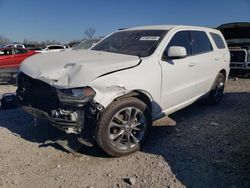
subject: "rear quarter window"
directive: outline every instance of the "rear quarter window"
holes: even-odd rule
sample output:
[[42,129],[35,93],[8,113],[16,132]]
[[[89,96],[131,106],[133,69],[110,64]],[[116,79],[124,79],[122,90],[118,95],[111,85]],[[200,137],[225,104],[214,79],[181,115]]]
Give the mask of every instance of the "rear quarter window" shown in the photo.
[[219,34],[213,33],[210,32],[210,34],[212,37],[218,49],[224,49],[226,47],[224,42],[222,38]]

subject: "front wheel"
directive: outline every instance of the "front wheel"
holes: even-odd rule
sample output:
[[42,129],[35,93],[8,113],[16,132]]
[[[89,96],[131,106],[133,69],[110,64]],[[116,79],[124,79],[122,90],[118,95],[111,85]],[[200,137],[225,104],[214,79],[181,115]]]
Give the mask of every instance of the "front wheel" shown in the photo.
[[125,98],[115,101],[109,106],[105,110],[101,115],[98,127],[97,126],[96,140],[99,146],[107,153],[112,156],[120,156],[127,155],[136,151],[139,150],[148,130],[152,123],[150,110],[148,108],[145,103],[134,97]]
[[220,73],[217,76],[211,91],[209,95],[209,100],[212,104],[216,104],[220,102],[223,96],[224,92],[225,82],[226,78],[224,74]]

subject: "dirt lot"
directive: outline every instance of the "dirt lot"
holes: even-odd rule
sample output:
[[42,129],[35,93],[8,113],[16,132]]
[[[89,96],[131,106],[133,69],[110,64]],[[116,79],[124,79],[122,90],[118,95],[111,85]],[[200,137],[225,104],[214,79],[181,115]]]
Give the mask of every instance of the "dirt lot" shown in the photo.
[[[197,188],[216,187],[245,188],[250,187],[250,79],[240,79],[236,80],[229,80],[224,98],[221,104],[214,106],[209,105],[202,101],[196,103],[187,108],[172,115],[178,124],[175,128],[163,127],[155,127],[150,134],[149,138],[142,150],[132,155],[120,158],[110,158],[97,148],[81,148],[81,155],[71,155],[56,145],[43,146],[43,142],[49,139],[53,139],[61,133],[44,121],[38,121],[38,125],[34,126],[33,118],[20,109],[4,111],[0,109],[0,187],[23,187],[27,188],[40,187],[134,187],[191,187]],[[13,91],[14,87],[6,85],[0,85],[0,93]]]

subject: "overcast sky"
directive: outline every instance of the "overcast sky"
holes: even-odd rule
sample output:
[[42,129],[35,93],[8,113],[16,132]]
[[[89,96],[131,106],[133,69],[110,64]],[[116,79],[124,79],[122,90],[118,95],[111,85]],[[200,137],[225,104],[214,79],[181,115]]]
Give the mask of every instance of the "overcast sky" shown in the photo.
[[162,24],[180,24],[191,25],[210,26],[214,27],[224,23],[241,21],[250,22],[250,0],[209,0],[205,1],[199,0],[0,0],[0,16],[1,20],[0,29],[1,34],[15,41],[23,41],[24,38],[31,40],[35,40],[39,41],[46,40],[56,40],[64,43],[76,39],[80,39],[84,37],[84,32],[88,27],[92,27],[96,29],[96,36],[104,36],[113,31],[122,28],[136,26]]

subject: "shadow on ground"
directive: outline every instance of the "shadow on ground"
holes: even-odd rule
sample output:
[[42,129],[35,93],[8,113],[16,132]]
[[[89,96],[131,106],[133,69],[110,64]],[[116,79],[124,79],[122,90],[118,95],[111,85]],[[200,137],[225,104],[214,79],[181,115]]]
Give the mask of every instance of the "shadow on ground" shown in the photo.
[[[182,183],[188,187],[196,188],[211,187],[250,187],[250,97],[250,93],[226,93],[223,100],[219,105],[213,106],[207,104],[203,101],[198,102],[178,112],[174,113],[171,117],[176,120],[177,124],[176,128],[160,127],[154,127],[142,150],[144,152],[163,156],[171,168],[173,172]],[[63,133],[52,126],[47,122],[40,119],[37,126],[34,126],[34,121],[32,117],[20,109],[15,109],[6,111],[0,110],[0,126],[4,127],[25,139],[32,142],[42,143],[48,140],[53,140]],[[97,147],[92,148],[83,148],[79,151],[84,154],[97,157],[108,157]],[[55,145],[54,145],[58,149],[63,149]]]
[[51,125],[51,123],[45,120],[39,119],[35,120],[34,117],[28,114],[20,108],[15,109],[7,110],[0,110],[0,127],[5,127],[16,135],[21,137],[26,140],[33,142],[38,143],[40,147],[44,147],[51,146],[59,150],[66,151],[65,149],[57,144],[50,143],[46,144],[44,142],[50,141],[54,142],[59,138],[63,138],[67,136],[69,141],[69,145],[74,149],[79,149],[79,152],[83,154],[92,156],[97,157],[106,157],[108,156],[97,147],[85,147],[84,145],[80,145],[76,140],[76,137],[73,135],[67,135],[61,131]]
[[176,128],[160,127],[154,127],[148,139],[149,140],[143,149],[144,152],[151,153],[163,156],[179,180],[188,187],[196,188],[211,187],[246,187],[250,187],[250,93],[226,93],[222,102],[218,105],[214,106],[208,105],[203,101],[198,102],[178,112],[174,113],[171,117],[178,122]]

